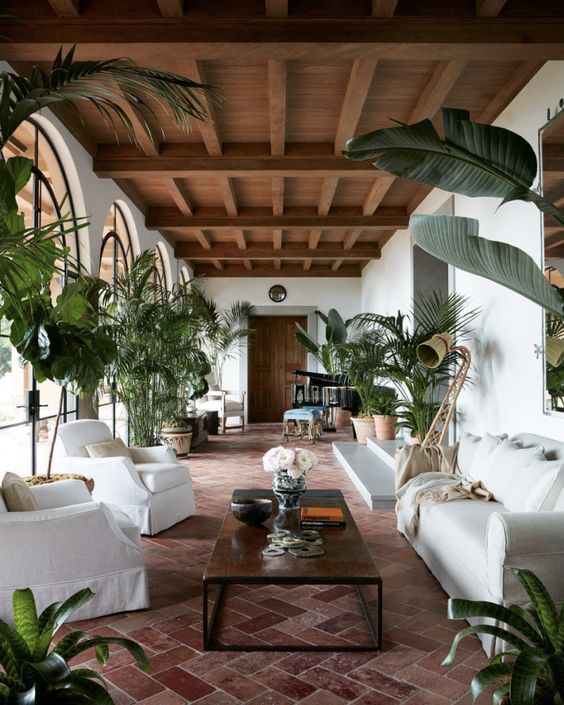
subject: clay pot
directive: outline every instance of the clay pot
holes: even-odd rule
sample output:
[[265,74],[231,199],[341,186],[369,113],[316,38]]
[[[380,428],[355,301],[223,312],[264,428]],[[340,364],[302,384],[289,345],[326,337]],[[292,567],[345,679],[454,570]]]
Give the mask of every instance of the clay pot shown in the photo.
[[396,436],[396,426],[398,418],[397,416],[385,415],[373,415],[376,438],[379,440],[394,440]]
[[77,479],[83,481],[91,495],[94,488],[94,481],[92,478],[88,478],[82,475],[73,473],[67,473],[65,474],[52,474],[49,479],[44,475],[31,476],[22,478],[27,485],[34,486],[72,479]]
[[344,430],[349,429],[351,425],[351,412],[337,407],[335,425],[337,429]]
[[354,426],[358,443],[367,444],[367,438],[374,435],[374,420],[370,417],[353,417],[352,422]]
[[192,436],[192,432],[168,433],[161,432],[161,443],[170,447],[176,452],[177,457],[186,457],[189,453]]

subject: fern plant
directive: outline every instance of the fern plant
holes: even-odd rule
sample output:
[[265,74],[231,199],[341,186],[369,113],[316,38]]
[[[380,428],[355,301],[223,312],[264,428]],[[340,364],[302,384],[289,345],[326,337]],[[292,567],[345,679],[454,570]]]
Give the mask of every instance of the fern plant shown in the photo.
[[73,631],[66,634],[52,647],[53,640],[58,631],[74,612],[92,598],[94,593],[88,588],[79,591],[64,601],[51,604],[38,616],[33,592],[28,588],[15,591],[13,595],[14,628],[0,619],[0,705],[55,705],[66,703],[74,705],[113,705],[114,701],[107,689],[104,678],[94,670],[82,667],[71,669],[68,662],[80,654],[93,648],[98,662],[103,665],[108,663],[110,655],[109,646],[113,644],[127,649],[144,672],[150,669],[150,665],[142,646],[126,638],[87,635],[83,632]]
[[475,634],[487,634],[498,638],[507,643],[510,648],[490,658],[488,665],[476,674],[470,684],[474,701],[490,686],[497,685],[493,698],[494,705],[509,703],[513,705],[564,705],[564,606],[559,612],[545,586],[532,571],[525,569],[510,569],[525,590],[531,601],[523,607],[514,604],[507,607],[492,602],[449,599],[448,616],[452,619],[486,618],[493,620],[495,624],[476,624],[462,629],[454,638],[451,649],[442,665],[453,666],[458,646],[465,637]]

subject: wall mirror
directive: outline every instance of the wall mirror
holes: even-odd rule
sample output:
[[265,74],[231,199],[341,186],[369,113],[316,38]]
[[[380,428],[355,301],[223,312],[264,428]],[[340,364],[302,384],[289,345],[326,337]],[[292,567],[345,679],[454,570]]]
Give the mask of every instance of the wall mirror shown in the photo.
[[[564,208],[564,110],[561,104],[557,112],[539,131],[539,151],[541,159],[541,186],[544,196],[560,208]],[[564,322],[547,313],[545,314],[544,367],[544,411],[551,414],[564,414]],[[558,224],[552,217],[541,214],[545,276],[552,285],[564,291],[564,226]]]

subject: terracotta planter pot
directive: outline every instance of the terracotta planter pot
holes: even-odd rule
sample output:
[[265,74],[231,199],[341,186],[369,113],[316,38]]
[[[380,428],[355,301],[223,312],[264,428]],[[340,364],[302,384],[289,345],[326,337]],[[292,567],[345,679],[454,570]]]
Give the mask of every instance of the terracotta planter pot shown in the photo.
[[397,416],[385,415],[373,415],[376,438],[379,440],[394,440],[396,436],[396,426],[398,418]]
[[49,479],[44,475],[25,477],[22,478],[27,485],[34,486],[45,484],[49,484],[70,479],[77,479],[83,481],[91,495],[94,488],[94,481],[92,478],[88,478],[82,475],[73,473],[68,473],[64,474],[52,474]]
[[192,436],[192,432],[172,433],[167,433],[161,432],[161,442],[175,450],[177,457],[186,457],[189,453]]
[[353,417],[352,422],[354,426],[358,443],[367,444],[367,438],[374,435],[374,420],[370,417]]
[[349,429],[351,425],[351,412],[340,408],[338,408],[336,412],[336,417],[335,424],[336,428],[342,430]]

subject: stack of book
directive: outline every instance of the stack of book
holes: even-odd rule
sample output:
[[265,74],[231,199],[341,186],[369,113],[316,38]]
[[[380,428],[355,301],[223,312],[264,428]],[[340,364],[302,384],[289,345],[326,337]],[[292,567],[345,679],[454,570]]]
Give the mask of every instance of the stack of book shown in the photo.
[[301,528],[305,529],[326,528],[344,528],[346,525],[342,509],[338,507],[301,507]]

